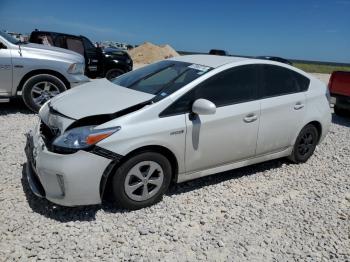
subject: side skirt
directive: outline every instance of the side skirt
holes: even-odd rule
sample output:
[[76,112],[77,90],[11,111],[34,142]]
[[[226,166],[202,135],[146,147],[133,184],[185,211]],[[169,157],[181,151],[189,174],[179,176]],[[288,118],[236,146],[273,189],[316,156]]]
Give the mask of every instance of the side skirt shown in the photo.
[[195,171],[197,172],[179,174],[178,176],[177,183],[181,183],[190,180],[222,172],[254,164],[267,161],[284,157],[288,156],[291,154],[293,147],[289,147],[285,149],[284,150],[269,154],[265,155],[258,156],[253,158],[246,159],[238,162],[231,163],[216,167],[200,171]]

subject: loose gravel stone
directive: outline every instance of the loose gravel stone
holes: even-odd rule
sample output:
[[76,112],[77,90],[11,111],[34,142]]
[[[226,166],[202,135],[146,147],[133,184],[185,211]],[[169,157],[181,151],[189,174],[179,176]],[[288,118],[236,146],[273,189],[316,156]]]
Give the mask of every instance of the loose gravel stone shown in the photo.
[[334,116],[330,132],[322,144],[318,146],[313,157],[306,164],[294,165],[283,159],[275,160],[172,186],[161,203],[138,211],[127,212],[114,207],[112,203],[105,203],[99,206],[68,208],[55,205],[32,194],[25,179],[24,135],[37,121],[37,117],[26,110],[22,103],[0,104],[0,261],[36,261],[40,259],[46,261],[241,261],[269,261],[274,260],[325,261],[329,260],[350,261],[350,118],[346,119]]

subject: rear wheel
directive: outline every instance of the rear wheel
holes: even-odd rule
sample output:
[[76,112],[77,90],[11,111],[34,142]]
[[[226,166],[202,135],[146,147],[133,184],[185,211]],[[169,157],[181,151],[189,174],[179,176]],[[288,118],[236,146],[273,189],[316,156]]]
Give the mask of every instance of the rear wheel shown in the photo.
[[164,156],[155,152],[145,152],[134,156],[121,165],[117,170],[112,180],[112,187],[114,196],[117,203],[120,206],[127,209],[140,209],[154,204],[160,201],[168,188],[171,180],[171,166],[169,160]]
[[294,146],[293,151],[289,159],[296,163],[303,163],[307,161],[311,156],[313,154],[317,144],[319,135],[317,129],[314,125],[310,124],[304,127],[299,134],[297,138]]
[[105,77],[109,80],[113,79],[123,74],[125,72],[119,69],[114,68],[109,70],[108,70]]
[[37,75],[33,76],[26,81],[23,87],[22,92],[22,97],[27,107],[34,112],[38,112],[40,108],[44,103],[60,93],[65,91],[66,87],[62,81],[58,78],[52,75],[46,74]]

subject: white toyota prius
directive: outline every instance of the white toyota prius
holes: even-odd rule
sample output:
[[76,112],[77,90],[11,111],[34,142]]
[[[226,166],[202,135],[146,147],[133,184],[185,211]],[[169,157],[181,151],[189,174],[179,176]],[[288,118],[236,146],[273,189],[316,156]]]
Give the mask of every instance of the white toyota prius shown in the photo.
[[298,164],[307,161],[328,132],[331,120],[327,89],[321,81],[289,65],[271,61],[232,57],[205,55],[191,55],[178,57],[158,62],[120,76],[110,81],[100,79],[67,91],[55,97],[44,105],[39,112],[39,124],[27,134],[26,152],[28,160],[27,177],[33,192],[59,205],[70,206],[100,204],[107,191],[111,192],[119,206],[129,209],[143,208],[159,201],[167,190],[171,182],[177,183],[252,164],[282,157],[287,157]]

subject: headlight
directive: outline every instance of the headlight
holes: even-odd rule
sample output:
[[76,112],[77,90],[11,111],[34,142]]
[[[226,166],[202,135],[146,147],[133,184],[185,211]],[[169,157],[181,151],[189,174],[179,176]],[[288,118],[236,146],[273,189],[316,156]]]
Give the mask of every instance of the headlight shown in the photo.
[[112,60],[116,63],[119,63],[119,61],[117,60]]
[[55,147],[69,152],[73,152],[80,149],[86,149],[104,139],[108,137],[121,129],[121,127],[117,127],[102,129],[93,129],[97,126],[86,126],[82,127],[74,128],[65,132],[54,140],[53,145]]
[[70,65],[67,72],[71,74],[84,74],[85,66],[84,64],[80,63],[74,63]]

